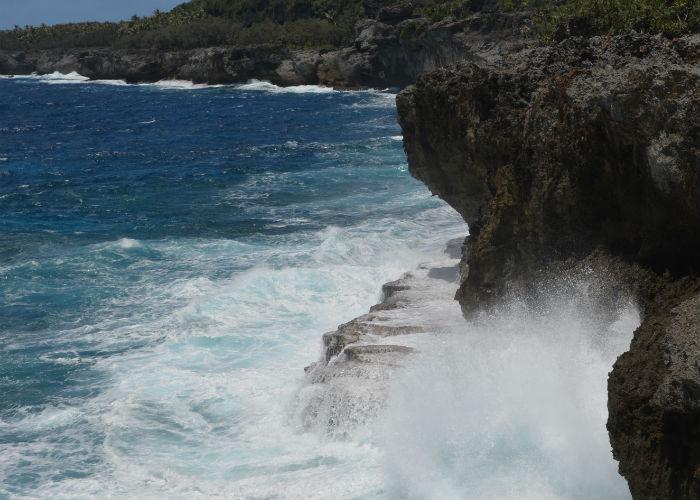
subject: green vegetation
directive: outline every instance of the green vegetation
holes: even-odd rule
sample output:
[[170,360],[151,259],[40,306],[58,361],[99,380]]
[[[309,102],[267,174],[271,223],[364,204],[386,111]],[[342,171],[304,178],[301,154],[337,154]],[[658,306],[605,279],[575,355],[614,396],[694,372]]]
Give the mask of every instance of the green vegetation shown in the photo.
[[[338,47],[353,43],[355,22],[364,17],[374,17],[379,8],[393,4],[394,0],[192,0],[179,5],[168,12],[155,11],[152,16],[140,18],[134,15],[130,20],[117,23],[72,23],[63,25],[16,28],[14,30],[0,31],[0,50],[26,50],[100,47],[131,48],[184,49],[217,45],[283,44],[292,47]],[[438,0],[419,0],[423,3],[438,4]]]
[[415,7],[415,13],[428,18],[433,22],[437,22],[449,16],[457,18],[463,18],[468,17],[472,14],[473,2],[457,1],[446,1],[442,2],[413,2]]
[[676,37],[684,34],[700,32],[700,0],[520,0],[504,0],[504,9],[532,8],[539,37],[545,42],[571,35],[591,36],[596,35],[621,35],[631,30],[655,34],[660,33],[670,37]]
[[[0,50],[24,50],[102,47],[144,49],[184,49],[217,45],[281,44],[294,48],[347,46],[353,42],[355,22],[364,17],[374,18],[382,7],[407,3],[394,0],[190,0],[167,12],[156,11],[150,16],[114,23],[91,22],[20,28],[0,32]],[[501,0],[501,9],[506,12],[527,8],[533,12],[537,36],[544,41],[556,40],[569,35],[620,34],[632,29],[639,31],[664,34],[672,37],[691,32],[700,32],[700,0]],[[456,18],[468,17],[484,3],[478,0],[412,0],[413,16],[429,18],[433,23],[452,15]],[[420,38],[424,29],[414,20],[401,29],[400,38],[405,41]]]
[[588,27],[592,33],[613,35],[622,34],[632,29],[640,32],[661,33],[673,37],[692,32],[700,32],[700,0],[571,0],[556,14],[565,22],[576,22]]
[[409,21],[400,33],[400,39],[403,41],[412,41],[417,39],[424,31],[421,25],[414,21]]

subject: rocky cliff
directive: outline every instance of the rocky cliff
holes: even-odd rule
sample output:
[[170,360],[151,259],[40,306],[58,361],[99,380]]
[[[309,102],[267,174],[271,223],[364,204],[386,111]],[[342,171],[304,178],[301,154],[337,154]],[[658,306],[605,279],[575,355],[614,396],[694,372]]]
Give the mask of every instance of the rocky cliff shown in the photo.
[[524,44],[521,34],[529,29],[527,15],[523,13],[504,13],[486,8],[467,19],[457,20],[448,18],[434,24],[428,18],[414,17],[410,8],[394,12],[390,9],[381,9],[376,19],[367,19],[357,22],[355,44],[346,48],[293,50],[285,46],[273,45],[246,47],[215,47],[177,51],[93,49],[49,50],[34,52],[0,52],[0,73],[5,75],[75,71],[92,79],[123,79],[130,83],[155,81],[163,79],[179,79],[212,84],[244,82],[251,79],[267,80],[281,86],[315,84],[344,88],[375,88],[402,87],[414,82],[419,74],[465,59],[490,59]]
[[547,285],[549,275],[595,272],[606,277],[600,284],[601,305],[631,292],[642,307],[643,319],[628,352],[619,357],[609,378],[609,433],[614,454],[635,498],[700,498],[700,306],[698,301],[700,261],[700,35],[671,40],[632,33],[621,37],[570,38],[554,46],[531,48],[492,59],[465,62],[427,74],[397,96],[398,112],[411,173],[460,212],[471,227],[462,266],[462,282],[457,296],[466,315],[512,294],[536,302],[538,294],[554,292]]

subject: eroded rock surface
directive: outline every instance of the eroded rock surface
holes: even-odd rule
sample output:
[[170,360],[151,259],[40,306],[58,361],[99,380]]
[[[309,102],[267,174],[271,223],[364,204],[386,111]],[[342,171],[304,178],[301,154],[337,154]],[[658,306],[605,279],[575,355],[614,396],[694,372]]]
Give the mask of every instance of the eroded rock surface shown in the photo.
[[700,498],[700,348],[700,308],[698,280],[684,279],[665,286],[646,306],[644,322],[636,332],[629,352],[619,357],[608,380],[610,416],[607,424],[615,457],[620,463],[620,473],[627,478],[634,498],[657,499]]
[[[305,368],[309,384],[302,391],[302,406],[301,417],[306,427],[318,429],[332,436],[344,436],[373,419],[386,406],[386,393],[394,371],[406,362],[406,358],[419,349],[421,342],[432,341],[429,337],[441,334],[449,318],[434,318],[433,313],[437,304],[449,303],[458,284],[458,257],[447,252],[442,260],[423,265],[399,279],[385,284],[382,289],[382,301],[371,307],[370,312],[339,326],[336,330],[323,335],[324,352],[321,359]],[[454,322],[464,321],[456,303],[452,311]]]
[[466,276],[457,295],[466,315],[511,294],[529,299],[546,292],[547,277],[591,266],[625,291],[633,292],[645,315],[628,352],[619,358],[609,379],[609,431],[614,454],[635,498],[698,498],[700,490],[700,392],[698,294],[700,263],[700,34],[670,41],[662,37],[631,33],[625,36],[565,40],[558,45],[527,49],[490,60],[470,61],[429,73],[397,95],[398,112],[411,173],[460,212],[471,227],[461,266]]
[[196,83],[216,84],[245,82],[251,79],[267,80],[281,86],[315,84],[343,88],[375,88],[402,87],[413,82],[419,74],[464,59],[480,59],[496,57],[525,43],[520,34],[530,28],[527,14],[499,12],[493,4],[467,19],[458,21],[450,19],[435,23],[427,19],[414,16],[412,9],[381,9],[376,19],[360,20],[356,27],[356,40],[351,46],[338,49],[292,50],[284,46],[214,47],[178,51],[91,49],[45,50],[36,52],[0,51],[0,75],[61,72],[66,74],[74,71],[92,79],[123,79],[130,83],[174,79],[190,80]]

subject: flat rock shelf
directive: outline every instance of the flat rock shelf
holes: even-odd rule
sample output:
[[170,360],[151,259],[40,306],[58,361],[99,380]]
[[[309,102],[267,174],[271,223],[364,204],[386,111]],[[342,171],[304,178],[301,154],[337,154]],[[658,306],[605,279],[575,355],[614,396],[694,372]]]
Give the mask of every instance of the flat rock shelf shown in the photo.
[[453,299],[460,282],[459,266],[462,238],[449,241],[442,259],[421,264],[417,269],[406,273],[399,279],[386,283],[382,287],[381,301],[370,308],[369,312],[339,326],[336,330],[323,335],[323,353],[321,359],[305,368],[308,384],[302,391],[303,408],[302,420],[306,428],[318,428],[331,436],[343,437],[372,420],[386,404],[387,391],[393,375],[425,343],[465,322],[458,303]]

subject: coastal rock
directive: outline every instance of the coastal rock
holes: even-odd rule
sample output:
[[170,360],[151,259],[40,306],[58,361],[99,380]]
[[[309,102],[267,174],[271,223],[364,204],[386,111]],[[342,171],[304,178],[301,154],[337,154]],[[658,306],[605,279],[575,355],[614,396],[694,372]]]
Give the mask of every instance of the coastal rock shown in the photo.
[[413,82],[418,75],[456,61],[495,57],[524,44],[520,34],[529,21],[525,13],[486,12],[483,18],[477,13],[469,19],[461,21],[447,20],[435,23],[425,18],[412,18],[411,9],[390,7],[379,11],[378,20],[368,19],[357,22],[355,42],[350,47],[294,50],[282,45],[269,45],[238,47],[213,47],[185,50],[88,49],[46,50],[36,52],[0,51],[0,74],[10,75],[36,73],[40,74],[76,72],[92,79],[122,79],[130,83],[175,79],[188,80],[198,83],[223,84],[246,82],[251,79],[268,80],[279,86],[314,84],[346,89],[402,87]]
[[376,345],[351,346],[345,349],[345,354],[348,360],[362,362],[372,362],[373,360],[372,355],[391,353],[409,354],[414,351],[412,348],[399,345]]
[[610,416],[607,424],[615,458],[620,461],[620,473],[627,478],[633,497],[644,499],[691,499],[700,497],[700,305],[699,296],[700,280],[683,279],[672,283],[661,289],[646,306],[644,322],[636,332],[629,351],[618,358],[608,380]]
[[[585,256],[602,243],[614,253],[663,273],[667,268],[675,277],[699,272],[698,251],[700,247],[700,179],[697,167],[700,157],[700,76],[697,70],[697,57],[686,59],[673,43],[659,37],[635,35],[614,39],[568,40],[556,46],[531,49],[492,62],[464,63],[426,75],[396,98],[411,173],[458,210],[470,225],[470,272],[461,290],[465,307],[473,298],[478,304],[503,295],[510,288],[525,289],[550,260]],[[659,162],[673,173],[659,181]],[[698,35],[684,39],[685,43],[700,43]],[[659,149],[667,160],[659,161]]]
[[[381,302],[372,307],[369,312],[341,325],[334,331],[323,334],[323,351],[321,359],[305,368],[308,384],[301,390],[299,415],[306,428],[314,428],[334,437],[345,436],[375,418],[386,404],[386,394],[395,370],[404,364],[407,357],[419,350],[422,342],[432,342],[432,336],[439,334],[438,328],[443,328],[449,318],[460,324],[464,321],[458,306],[444,308],[445,303],[449,304],[458,282],[458,257],[447,254],[438,261],[423,265],[399,279],[384,285]],[[436,320],[428,313],[437,307],[443,307],[444,316]]]
[[380,8],[376,16],[379,21],[383,23],[393,24],[404,20],[412,16],[413,10],[413,6],[410,2],[406,4],[397,4],[392,6],[388,6]]
[[697,340],[700,330],[697,318],[698,276],[700,265],[700,34],[669,41],[663,37],[631,33],[619,37],[569,38],[554,46],[531,48],[496,58],[468,61],[424,75],[397,96],[398,112],[411,173],[462,214],[470,228],[461,263],[463,281],[457,296],[465,315],[512,295],[536,302],[538,295],[549,293],[548,276],[593,270],[606,285],[600,302],[632,293],[643,309],[644,322],[636,332],[629,352],[619,358],[609,379],[609,431],[614,454],[635,498],[697,498],[700,479],[698,392],[700,377]]

